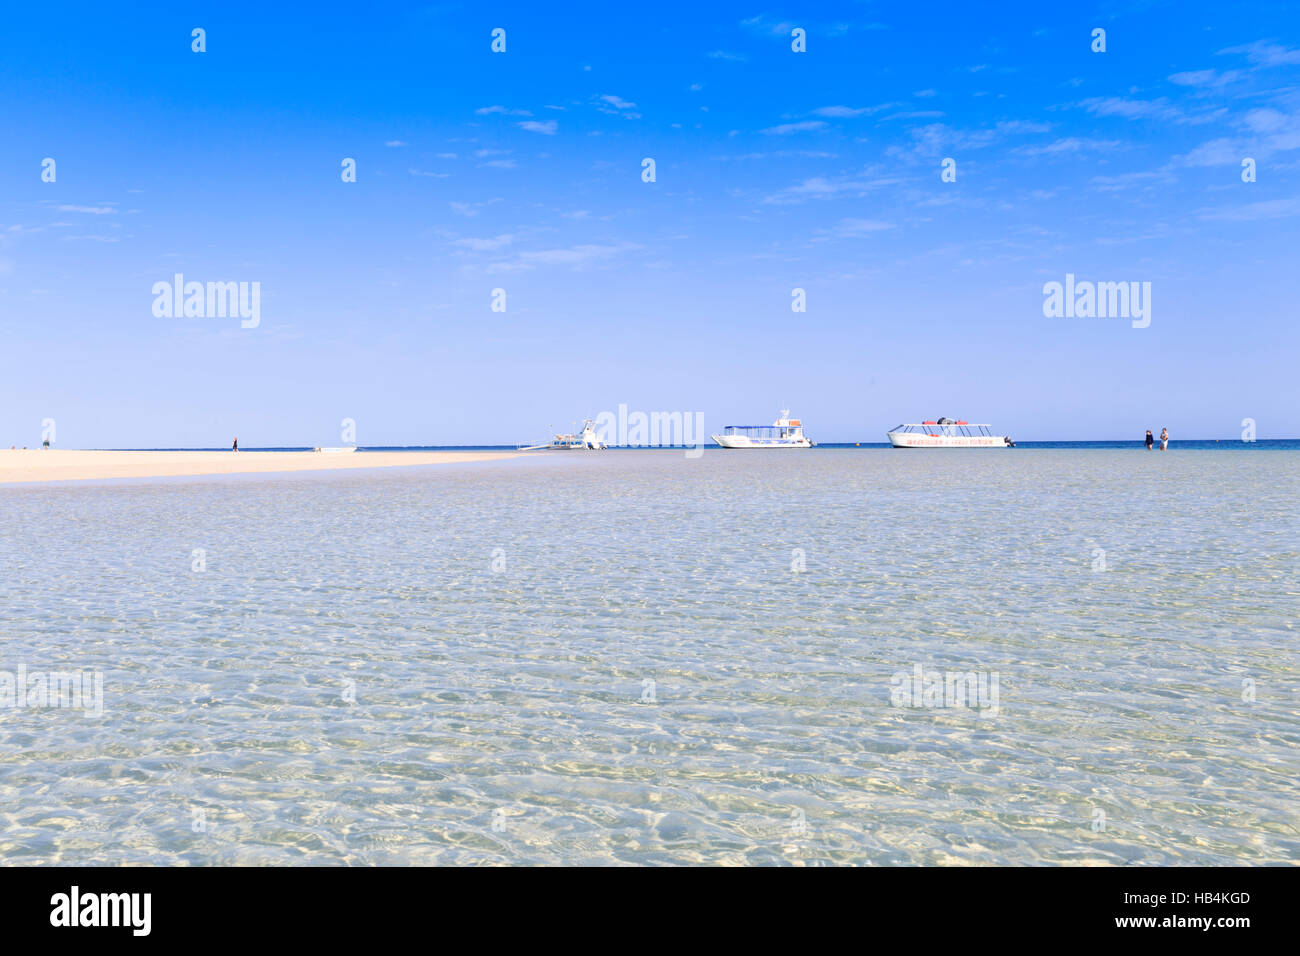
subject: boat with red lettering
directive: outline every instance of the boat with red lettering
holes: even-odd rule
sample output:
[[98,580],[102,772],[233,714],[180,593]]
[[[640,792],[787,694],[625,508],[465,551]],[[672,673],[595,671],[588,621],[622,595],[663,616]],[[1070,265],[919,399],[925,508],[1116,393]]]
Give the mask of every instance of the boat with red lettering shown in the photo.
[[995,448],[1014,447],[1015,443],[1009,436],[999,436],[992,433],[988,424],[942,418],[931,421],[899,425],[887,432],[887,436],[894,448]]

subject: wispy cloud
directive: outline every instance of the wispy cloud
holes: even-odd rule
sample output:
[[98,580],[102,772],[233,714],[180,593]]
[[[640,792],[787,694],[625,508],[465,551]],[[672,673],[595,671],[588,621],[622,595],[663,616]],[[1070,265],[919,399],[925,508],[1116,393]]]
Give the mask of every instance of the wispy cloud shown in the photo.
[[1155,119],[1184,124],[1196,125],[1214,121],[1225,115],[1227,109],[1219,108],[1197,113],[1189,113],[1171,103],[1163,97],[1152,100],[1143,100],[1118,97],[1099,97],[1084,100],[1079,103],[1081,107],[1098,116],[1108,117],[1112,116],[1135,120]]
[[772,150],[770,151],[759,151],[740,154],[728,154],[713,156],[709,159],[722,162],[733,161],[762,160],[772,158],[804,158],[827,159],[837,158],[838,154],[822,150]]
[[709,58],[735,62],[747,62],[748,58],[746,55],[720,50],[716,50],[706,54]]
[[1252,221],[1300,216],[1300,197],[1262,201],[1241,205],[1229,206],[1203,211],[1199,214],[1201,219],[1220,221]]
[[457,201],[451,201],[449,204],[452,211],[460,216],[471,217],[477,216],[482,208],[497,202],[502,201],[498,198],[494,198],[486,201],[477,203]]
[[813,110],[813,115],[829,118],[849,118],[868,115],[890,108],[896,104],[883,104],[875,106],[855,108],[839,105],[820,107]]
[[1151,183],[1153,181],[1167,179],[1169,173],[1165,170],[1136,171],[1113,175],[1101,175],[1092,177],[1089,183],[1104,191],[1117,191],[1139,185]]
[[480,108],[475,111],[479,115],[486,115],[497,114],[515,116],[531,116],[533,115],[529,110],[509,108],[501,105],[494,105]]
[[512,234],[506,233],[494,237],[482,238],[463,238],[452,241],[452,246],[476,252],[488,252],[501,250],[511,245],[516,237]]
[[634,243],[618,243],[616,244],[581,244],[565,248],[521,252],[512,265],[517,268],[529,268],[535,266],[565,266],[580,268],[617,256],[640,247]]
[[1175,158],[1174,164],[1193,167],[1207,167],[1228,165],[1237,166],[1247,155],[1257,159],[1300,149],[1300,114],[1288,112],[1268,106],[1250,109],[1234,120],[1241,134],[1233,137],[1218,137],[1201,144],[1183,155]]
[[804,28],[810,37],[833,37],[844,36],[852,31],[888,29],[885,25],[880,23],[852,23],[841,21],[811,21],[802,15],[798,22],[764,13],[740,21],[740,27],[761,36],[779,36],[788,37],[796,27]]
[[1220,55],[1231,54],[1245,54],[1249,61],[1260,66],[1268,67],[1290,65],[1300,65],[1300,49],[1290,49],[1272,41],[1260,40],[1253,43],[1231,47],[1218,51]]
[[69,205],[61,205],[57,207],[59,211],[97,215],[116,214],[118,210],[109,205],[93,206]]
[[858,237],[872,233],[889,230],[896,227],[894,223],[873,219],[851,218],[843,218],[835,225],[831,232],[834,236],[846,238]]
[[883,121],[889,121],[901,119],[935,119],[944,117],[946,115],[943,111],[935,110],[919,110],[915,111],[907,111],[895,113],[883,118]]
[[1046,144],[1038,145],[1028,145],[1015,148],[1013,152],[1027,156],[1054,155],[1077,153],[1092,151],[1106,151],[1122,147],[1122,142],[1114,140],[1103,140],[1080,137],[1065,137]]
[[517,123],[519,128],[532,132],[539,133],[545,135],[555,135],[558,130],[558,124],[555,120],[541,121],[536,121],[530,120]]
[[813,131],[825,128],[829,124],[820,120],[810,120],[778,125],[760,130],[761,133],[771,135],[787,135],[800,132]]
[[641,119],[641,114],[636,111],[636,103],[624,99],[616,95],[610,94],[605,94],[596,97],[596,107],[600,112],[621,116],[628,119]]
[[1227,138],[1218,138],[1202,144],[1182,156],[1176,157],[1175,162],[1180,165],[1195,167],[1208,167],[1239,164],[1244,154],[1243,148],[1234,140]]
[[1205,89],[1216,89],[1227,85],[1241,78],[1243,74],[1239,71],[1234,70],[1221,73],[1213,69],[1188,71],[1172,74],[1168,77],[1169,81],[1177,85]]
[[954,155],[956,151],[981,149],[999,141],[1013,136],[1044,133],[1052,129],[1052,124],[1033,121],[1008,120],[998,122],[991,127],[973,130],[962,130],[940,123],[933,123],[911,128],[908,132],[912,141],[911,148],[895,145],[888,148],[887,153],[892,156],[930,159],[937,156]]
[[385,147],[392,148],[404,147],[404,146],[408,145],[405,141],[397,140],[390,140],[385,142]]
[[787,36],[798,24],[778,19],[766,14],[760,14],[741,21],[741,26],[752,31],[762,34],[779,35]]
[[850,177],[834,179],[822,177],[811,177],[764,198],[763,202],[769,204],[790,204],[803,202],[809,200],[837,198],[843,196],[863,196],[876,189],[898,184],[901,180],[893,177],[865,178],[854,178]]

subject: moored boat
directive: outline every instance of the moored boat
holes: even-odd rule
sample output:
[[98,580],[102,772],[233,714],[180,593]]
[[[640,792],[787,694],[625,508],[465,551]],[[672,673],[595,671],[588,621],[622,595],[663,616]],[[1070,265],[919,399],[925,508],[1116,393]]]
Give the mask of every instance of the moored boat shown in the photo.
[[899,425],[887,432],[888,438],[894,448],[913,448],[940,447],[957,448],[1014,447],[1015,443],[1009,436],[992,435],[989,425],[945,418],[932,421]]
[[733,449],[748,448],[811,448],[815,444],[804,435],[801,420],[789,418],[789,410],[782,410],[781,415],[771,426],[760,426],[738,425],[726,426],[721,434],[712,436],[714,441],[723,448]]
[[551,441],[533,445],[520,445],[517,450],[522,451],[547,450],[605,450],[608,446],[607,442],[599,437],[595,429],[593,421],[589,419],[584,422],[583,428],[580,433],[556,434]]

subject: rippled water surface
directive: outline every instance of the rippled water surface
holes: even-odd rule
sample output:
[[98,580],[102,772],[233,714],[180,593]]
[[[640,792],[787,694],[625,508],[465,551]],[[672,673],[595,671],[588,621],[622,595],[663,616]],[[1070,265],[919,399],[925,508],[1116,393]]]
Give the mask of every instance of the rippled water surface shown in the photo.
[[[0,672],[102,671],[104,714],[15,705],[0,709],[0,862],[25,863],[1278,863],[1300,856],[1300,712],[1296,665],[1299,451],[1002,450],[709,453],[696,461],[671,451],[549,454],[495,463],[359,473],[14,487],[0,491]],[[982,675],[997,701],[906,707],[890,699],[916,669]]]

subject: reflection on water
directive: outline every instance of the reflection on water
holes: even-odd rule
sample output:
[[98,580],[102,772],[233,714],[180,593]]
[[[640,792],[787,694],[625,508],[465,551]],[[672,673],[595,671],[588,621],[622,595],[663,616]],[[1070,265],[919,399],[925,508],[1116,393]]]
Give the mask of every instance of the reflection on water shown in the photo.
[[[0,670],[102,672],[105,714],[50,707],[0,707],[0,859],[5,862],[382,863],[1218,863],[1295,861],[1299,846],[1296,670],[1297,453],[1034,450],[955,452],[820,450],[814,452],[553,454],[506,462],[367,473],[13,488],[0,491]],[[917,671],[995,678],[999,706],[980,709],[944,698],[894,707],[890,695]]]

